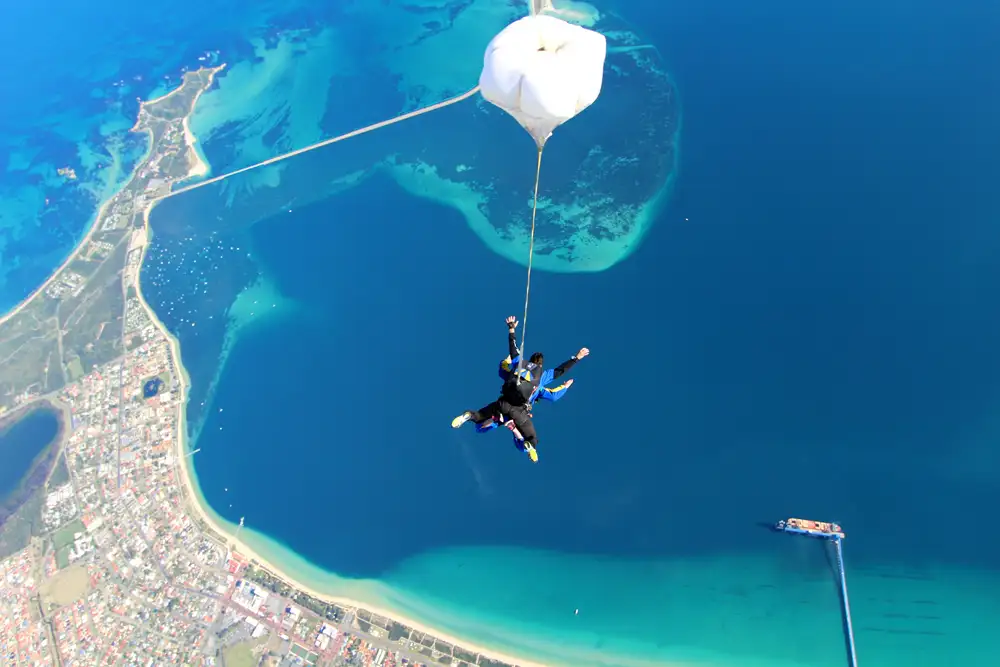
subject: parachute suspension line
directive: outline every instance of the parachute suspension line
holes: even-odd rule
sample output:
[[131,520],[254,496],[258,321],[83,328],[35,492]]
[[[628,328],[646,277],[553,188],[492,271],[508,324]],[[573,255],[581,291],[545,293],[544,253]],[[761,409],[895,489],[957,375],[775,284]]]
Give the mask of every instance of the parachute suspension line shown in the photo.
[[521,376],[520,372],[524,367],[525,344],[530,294],[531,273],[532,267],[536,217],[537,212],[538,194],[543,147],[541,144],[538,149],[533,201],[529,247],[529,254],[527,268],[527,280],[525,298],[524,313],[522,321],[522,330],[517,379],[517,384],[520,384]]

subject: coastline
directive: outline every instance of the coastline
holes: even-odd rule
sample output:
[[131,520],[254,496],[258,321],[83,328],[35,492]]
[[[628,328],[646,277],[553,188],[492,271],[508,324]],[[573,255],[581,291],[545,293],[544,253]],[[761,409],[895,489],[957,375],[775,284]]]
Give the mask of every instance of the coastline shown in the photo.
[[[26,296],[15,306],[0,317],[1,326],[23,310],[25,306],[46,289],[77,257],[85,248],[98,229],[98,222],[102,219],[107,208],[118,194],[126,188],[136,176],[139,166],[149,158],[152,148],[151,142],[142,157],[138,159],[129,178],[100,204],[86,232],[66,258],[50,275],[42,284]],[[189,174],[189,178],[205,175],[207,171],[207,165],[201,159],[195,147],[197,141],[189,127],[190,113],[183,121],[185,141],[198,158],[197,169]],[[138,124],[142,108],[146,105],[162,101],[178,93],[182,86],[179,85],[172,90],[156,98],[149,100],[139,100],[140,108],[130,132],[138,132]],[[212,69],[210,80],[214,78],[215,74],[226,67],[226,62]]]
[[[104,201],[100,205],[84,236],[80,239],[75,247],[66,258],[50,275],[41,285],[34,290],[9,311],[0,317],[0,325],[4,324],[18,314],[31,302],[54,282],[60,275],[82,252],[98,230],[98,224],[103,218],[107,207],[111,205],[117,195],[129,185],[135,176],[136,170],[134,169],[132,175]],[[152,145],[150,146],[136,164],[137,166],[145,162],[149,157]]]
[[[414,620],[405,612],[392,611],[393,604],[389,602],[370,604],[348,597],[333,595],[323,592],[332,588],[319,584],[314,587],[305,583],[301,574],[293,574],[293,567],[279,565],[281,560],[273,554],[269,558],[262,555],[263,547],[251,548],[248,539],[240,540],[240,530],[215,514],[203,497],[189,454],[186,406],[191,382],[182,360],[179,340],[171,334],[144,297],[138,276],[133,284],[138,301],[155,327],[163,336],[170,348],[170,360],[177,372],[180,392],[178,423],[179,432],[174,442],[172,454],[181,469],[177,482],[183,488],[188,515],[216,534],[230,550],[237,552],[242,559],[254,561],[255,565],[299,590],[319,600],[349,608],[363,609],[380,616],[386,617],[420,632],[491,659],[525,667],[562,664],[569,662],[556,659],[549,664],[517,657],[508,653],[456,637]],[[191,110],[182,121],[184,139],[190,164],[186,175],[175,182],[175,187],[195,177],[209,173],[209,166],[196,148],[197,138],[191,130],[189,122],[201,94],[210,87],[215,75],[224,68],[226,64],[210,69],[208,85],[194,97]],[[159,198],[147,202],[142,211],[142,221],[146,236],[136,270],[139,275],[152,239],[149,218]],[[97,229],[95,223],[67,259],[33,295],[46,288],[84,248]],[[140,102],[140,114],[145,105],[161,101],[177,93],[178,88],[152,100]],[[2,322],[16,314],[34,297],[30,297],[4,317]],[[642,208],[655,210],[656,202],[665,194],[662,190],[659,196]],[[99,209],[97,220],[101,218],[113,195]],[[683,663],[658,661],[652,664],[676,666]],[[621,661],[629,664],[639,664],[643,662],[633,659]],[[595,660],[608,661],[610,656],[595,656]],[[372,581],[383,586],[388,593],[395,593],[387,585]],[[145,157],[139,164],[145,161],[153,147],[151,142]],[[136,177],[134,172],[125,186]],[[616,660],[605,664],[622,664]],[[132,131],[138,131],[138,120]]]
[[[174,444],[174,454],[181,470],[179,482],[183,488],[188,513],[226,540],[226,546],[299,590],[320,600],[345,607],[360,609],[388,618],[418,631],[490,659],[524,667],[549,667],[541,663],[517,657],[455,637],[393,611],[371,604],[322,592],[304,583],[236,537],[231,528],[215,518],[202,497],[189,456],[184,456],[187,448],[186,408],[190,378],[183,365],[179,342],[167,329],[146,300],[137,276],[135,283],[136,296],[151,322],[167,341],[170,348],[171,360],[178,372],[180,383],[178,434]],[[150,141],[146,151],[127,180],[99,205],[87,231],[67,257],[50,275],[47,279],[20,302],[0,317],[0,325],[12,319],[54,282],[61,274],[85,249],[99,228],[98,224],[117,195],[135,179],[139,168],[150,156],[154,144]],[[197,139],[190,128],[190,112],[183,121],[185,143],[190,152],[192,163],[186,176],[177,183],[209,173],[209,167],[196,147]],[[38,409],[40,402],[49,402],[62,417],[66,417],[66,409],[48,397],[41,397],[3,415],[5,421],[27,410]],[[143,211],[143,222],[147,236],[136,270],[139,275],[151,241],[149,215],[160,198],[148,201]],[[152,100],[141,100],[136,122],[129,131],[137,132],[142,109],[147,105],[169,98],[180,91],[178,87]],[[209,69],[209,86],[217,73],[227,67],[225,63]],[[61,441],[70,423],[60,419],[61,429],[57,439]],[[192,104],[192,113],[200,97],[208,87],[196,94]]]
[[[514,656],[460,639],[389,610],[367,603],[322,592],[291,576],[286,570],[265,558],[231,532],[231,527],[224,525],[212,515],[200,492],[191,457],[186,455],[188,443],[187,439],[186,408],[190,378],[182,362],[179,340],[171,334],[146,300],[141,287],[141,282],[137,277],[135,286],[137,298],[152,323],[167,341],[171,352],[171,359],[179,375],[180,387],[178,434],[174,444],[174,456],[180,469],[180,483],[183,489],[188,512],[226,540],[228,548],[249,560],[256,561],[257,565],[311,596],[332,604],[363,609],[394,620],[413,629],[489,658],[524,667],[547,667],[545,664]],[[209,168],[195,148],[196,138],[190,130],[188,122],[189,115],[184,121],[185,141],[194,159],[186,179],[179,182],[208,173]],[[152,239],[148,216],[160,199],[156,199],[147,203],[143,213],[143,220],[147,236],[137,267],[137,275],[141,275],[141,269]],[[210,81],[224,65],[210,73]],[[200,93],[194,99],[192,110],[196,107]],[[162,99],[172,94],[175,90],[157,99]],[[76,256],[80,247],[70,257]]]

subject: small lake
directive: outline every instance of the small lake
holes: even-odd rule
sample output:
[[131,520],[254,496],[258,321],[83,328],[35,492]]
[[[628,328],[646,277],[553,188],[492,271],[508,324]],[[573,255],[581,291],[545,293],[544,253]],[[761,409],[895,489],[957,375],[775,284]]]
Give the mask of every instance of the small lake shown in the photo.
[[16,421],[0,429],[0,502],[4,501],[11,492],[18,488],[22,481],[29,473],[35,460],[56,437],[59,430],[59,421],[57,413],[48,409],[40,408],[32,411]]

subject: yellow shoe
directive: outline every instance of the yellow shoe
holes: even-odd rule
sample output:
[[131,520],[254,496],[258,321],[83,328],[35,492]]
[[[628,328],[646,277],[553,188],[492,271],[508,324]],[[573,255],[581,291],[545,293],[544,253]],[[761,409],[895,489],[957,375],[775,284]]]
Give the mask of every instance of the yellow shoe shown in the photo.
[[531,445],[526,443],[525,446],[527,452],[532,462],[538,462],[538,455],[536,449]]
[[471,414],[468,412],[464,412],[464,413],[454,418],[451,423],[452,428],[459,428],[471,418]]

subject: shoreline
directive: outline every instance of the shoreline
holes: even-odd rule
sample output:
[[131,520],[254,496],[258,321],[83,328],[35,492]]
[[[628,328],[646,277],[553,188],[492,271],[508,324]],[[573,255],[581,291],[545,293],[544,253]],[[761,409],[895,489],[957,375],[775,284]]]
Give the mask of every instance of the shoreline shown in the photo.
[[[133,284],[137,299],[157,331],[161,333],[170,348],[170,361],[176,370],[180,394],[177,432],[171,453],[181,469],[176,483],[182,488],[187,513],[193,521],[200,523],[225,544],[226,548],[287,583],[293,588],[325,602],[355,609],[362,609],[393,620],[417,631],[490,659],[526,667],[542,667],[569,662],[557,659],[554,663],[544,663],[518,657],[456,637],[414,620],[405,612],[391,611],[392,601],[372,604],[323,592],[323,583],[313,587],[291,573],[294,568],[281,566],[280,555],[267,558],[239,537],[240,530],[216,514],[203,495],[191,460],[186,410],[191,381],[183,363],[179,340],[172,335],[145,298],[141,285],[141,270],[152,241],[150,219],[152,210],[163,197],[148,201],[142,211],[143,228],[146,235]],[[191,109],[182,121],[184,140],[189,156],[188,173],[174,182],[173,187],[185,190],[182,184],[210,172],[210,167],[197,148],[197,138],[190,128],[190,119],[202,94],[211,88],[215,75],[227,66],[223,64],[209,69],[208,83],[193,99]],[[15,315],[41,291],[45,289],[84,248],[97,229],[96,222],[66,261],[40,288],[3,318],[0,323]],[[145,106],[171,97],[179,91],[179,87],[152,100],[140,101],[140,115]],[[113,194],[99,209],[96,221],[100,220],[108,204],[115,198]],[[154,145],[151,139],[149,147],[140,165],[149,157]],[[395,592],[386,584],[377,580],[370,581],[385,587],[386,591]],[[674,661],[658,662],[661,666],[681,664]],[[131,131],[141,132],[138,118]],[[123,187],[127,186],[137,175],[136,169]],[[598,660],[609,660],[598,651]],[[281,545],[293,555],[294,550]],[[517,637],[507,643],[517,644]],[[624,660],[631,665],[636,660]]]
[[[374,614],[386,617],[420,632],[493,660],[498,660],[522,667],[549,667],[545,664],[513,656],[457,638],[399,614],[368,603],[328,594],[305,584],[234,536],[228,526],[223,525],[213,517],[201,495],[191,457],[187,456],[188,440],[186,410],[190,378],[183,364],[179,340],[171,334],[146,300],[141,287],[141,269],[152,240],[149,218],[151,212],[160,199],[149,201],[142,213],[147,237],[137,268],[135,287],[137,298],[152,323],[169,344],[171,357],[179,376],[180,389],[178,430],[173,453],[181,472],[179,483],[183,489],[188,512],[226,540],[227,547],[288,583],[298,590],[323,601],[341,606],[366,610]],[[208,166],[201,158],[194,145],[197,140],[188,126],[189,115],[184,121],[185,140],[194,160],[187,177],[180,182],[208,172]],[[224,65],[212,71],[209,81],[222,69]],[[195,107],[203,91],[194,98],[192,112]],[[169,96],[172,92],[157,99]]]
[[[150,320],[169,344],[171,359],[178,372],[180,384],[178,431],[173,453],[181,470],[179,482],[184,492],[185,504],[193,520],[198,520],[225,540],[227,549],[234,551],[306,594],[329,603],[357,609],[362,609],[405,625],[417,631],[490,659],[524,667],[551,667],[545,664],[517,657],[458,638],[402,615],[375,605],[322,592],[302,582],[234,536],[231,528],[216,519],[201,495],[191,459],[186,453],[188,438],[186,426],[186,406],[190,379],[183,365],[179,341],[170,333],[146,300],[141,288],[141,269],[152,240],[148,217],[160,199],[153,199],[147,203],[142,215],[147,237],[136,270],[135,289],[137,298]],[[136,176],[139,168],[149,157],[154,147],[149,133],[150,141],[147,149],[127,180],[100,204],[86,232],[66,258],[43,283],[0,318],[0,326],[12,319],[54,282],[61,274],[85,249],[98,230],[100,222],[114,199]],[[227,65],[223,63],[210,69],[209,86],[197,94],[192,103],[192,110],[183,121],[185,143],[191,155],[192,164],[186,177],[176,182],[181,183],[209,173],[209,167],[196,148],[197,138],[190,129],[189,120],[200,96],[209,88],[216,74]],[[50,402],[55,412],[66,414],[60,405],[43,396],[2,415],[5,422],[23,414],[22,410],[38,409],[43,402]],[[173,96],[181,89],[178,87],[152,100],[140,100],[139,115],[129,132],[143,132],[138,127],[140,114],[145,106]],[[60,440],[71,425],[71,420],[61,426]]]
[[[93,219],[90,223],[86,232],[66,258],[50,275],[44,282],[25,297],[15,306],[0,317],[0,326],[17,315],[52,283],[86,247],[88,243],[98,230],[98,222],[102,219],[107,208],[118,194],[126,188],[136,176],[139,166],[149,159],[152,148],[151,142],[142,156],[136,163],[129,177],[107,198],[100,204]],[[208,165],[203,162],[194,147],[197,141],[189,127],[190,113],[183,121],[185,140],[198,159],[199,169],[205,170],[189,174],[188,178],[205,175]],[[170,91],[156,98],[149,100],[139,99],[139,112],[134,123],[128,132],[140,132],[137,128],[143,106],[164,100],[179,92],[181,84]],[[213,71],[209,80],[214,79],[215,73],[227,67],[225,62],[213,68],[207,68]]]
[[[98,224],[103,218],[107,208],[115,198],[135,178],[136,170],[135,167],[131,174],[114,193],[101,203],[85,234],[65,259],[50,275],[45,281],[0,318],[0,325],[4,324],[21,312],[25,307],[49,287],[74,260],[81,254],[98,230]],[[152,147],[151,143],[145,154],[136,162],[136,167],[148,160]]]

